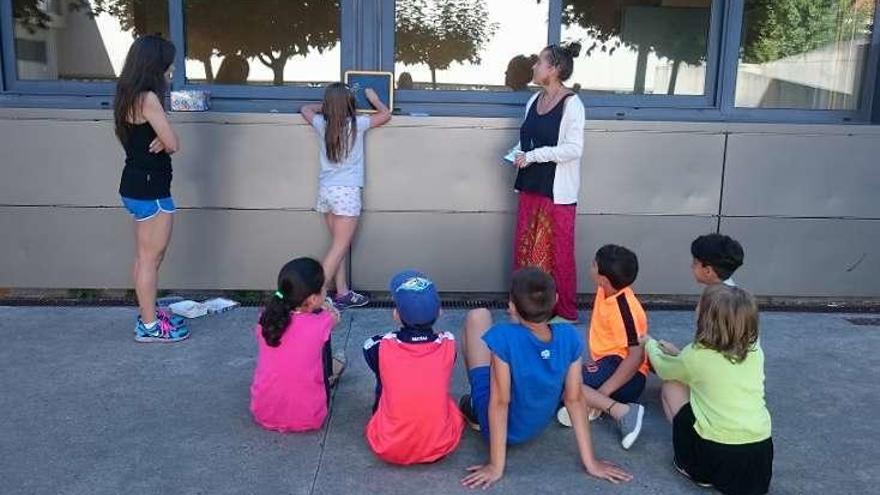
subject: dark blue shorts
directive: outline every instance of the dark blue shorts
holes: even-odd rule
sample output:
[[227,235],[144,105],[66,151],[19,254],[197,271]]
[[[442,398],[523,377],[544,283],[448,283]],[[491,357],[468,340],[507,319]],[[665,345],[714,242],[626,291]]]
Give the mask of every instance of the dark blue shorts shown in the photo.
[[471,389],[471,399],[473,408],[480,426],[482,435],[488,440],[489,436],[488,408],[490,397],[490,366],[486,365],[468,370],[468,377]]
[[[613,355],[601,358],[597,362],[584,364],[583,373],[583,383],[593,389],[597,389],[602,385],[611,377],[623,360],[620,356]],[[625,403],[637,402],[644,389],[646,381],[646,377],[642,373],[637,371],[633,377],[625,384],[612,394],[611,398],[618,402]]]
[[121,197],[123,205],[134,217],[137,222],[148,220],[152,218],[161,212],[170,213],[174,213],[176,208],[172,198],[170,196],[165,198],[145,200]]

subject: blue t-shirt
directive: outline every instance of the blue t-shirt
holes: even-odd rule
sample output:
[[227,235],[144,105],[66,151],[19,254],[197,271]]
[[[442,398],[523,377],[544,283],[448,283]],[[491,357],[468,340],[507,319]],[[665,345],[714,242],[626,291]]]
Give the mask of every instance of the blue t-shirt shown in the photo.
[[551,324],[552,339],[545,344],[523,325],[511,323],[499,323],[490,328],[482,337],[492,352],[509,365],[511,376],[511,398],[508,414],[508,443],[514,444],[528,441],[542,432],[555,416],[564,388],[565,378],[571,364],[581,358],[585,345],[582,337],[571,324]]
[[349,153],[341,162],[331,162],[327,156],[324,138],[326,127],[326,122],[322,114],[314,115],[312,125],[321,139],[319,143],[321,170],[319,176],[319,187],[337,186],[364,187],[364,134],[370,127],[370,118],[366,116],[358,116],[356,122],[357,131]]

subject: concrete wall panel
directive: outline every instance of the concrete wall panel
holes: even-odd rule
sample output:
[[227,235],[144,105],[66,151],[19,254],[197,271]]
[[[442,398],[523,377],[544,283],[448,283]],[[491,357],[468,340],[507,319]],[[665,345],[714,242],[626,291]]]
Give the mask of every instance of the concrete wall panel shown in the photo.
[[805,130],[802,134],[734,134],[729,137],[722,215],[740,216],[839,217],[880,218],[880,202],[877,198],[880,187],[880,142],[874,133],[846,135],[813,134]]
[[[274,287],[278,269],[292,257],[309,255],[320,258],[327,246],[327,238],[320,218],[312,212],[277,211],[180,210],[176,215],[171,244],[160,274],[161,288],[198,289],[266,289]],[[133,222],[125,211],[119,208],[94,208],[0,207],[0,231],[13,234],[0,236],[0,287],[79,288],[132,288],[130,271],[134,252]]]
[[879,296],[880,292],[880,221],[858,220],[745,218],[727,218],[722,220],[721,231],[738,239],[745,248],[745,264],[734,276],[740,285],[760,295],[799,296]]

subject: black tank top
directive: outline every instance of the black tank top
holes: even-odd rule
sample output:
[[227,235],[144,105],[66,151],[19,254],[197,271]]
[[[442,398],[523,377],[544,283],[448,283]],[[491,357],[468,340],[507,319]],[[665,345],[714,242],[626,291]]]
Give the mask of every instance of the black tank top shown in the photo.
[[[537,98],[533,103],[520,130],[520,145],[523,152],[531,151],[538,148],[557,145],[565,101],[574,94],[569,93],[562,98],[548,113],[542,115],[537,112],[538,102]],[[555,178],[556,162],[536,162],[518,171],[515,186],[516,191],[533,193],[553,199],[553,186]]]
[[149,123],[129,125],[129,134],[127,142],[124,147],[126,153],[125,166],[122,172],[119,190],[120,195],[128,198],[149,200],[169,197],[172,174],[171,157],[166,152],[152,153],[148,150],[151,143],[157,135]]

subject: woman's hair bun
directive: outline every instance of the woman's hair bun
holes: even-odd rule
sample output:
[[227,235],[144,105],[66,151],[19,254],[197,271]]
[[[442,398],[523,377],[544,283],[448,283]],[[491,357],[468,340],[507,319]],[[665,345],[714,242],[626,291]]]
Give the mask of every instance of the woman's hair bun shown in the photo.
[[577,58],[580,54],[582,47],[581,43],[577,41],[574,41],[567,44],[562,45],[562,49],[566,52],[573,58]]

